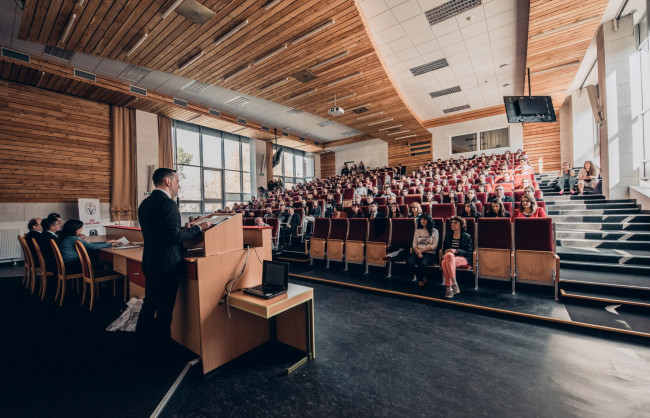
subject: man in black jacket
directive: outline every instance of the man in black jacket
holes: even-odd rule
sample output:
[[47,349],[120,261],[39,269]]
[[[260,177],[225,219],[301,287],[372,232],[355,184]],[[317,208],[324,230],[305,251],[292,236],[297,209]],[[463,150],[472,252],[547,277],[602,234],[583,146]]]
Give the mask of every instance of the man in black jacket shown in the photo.
[[39,265],[39,261],[35,251],[32,239],[36,239],[40,246],[40,240],[42,237],[42,232],[43,230],[41,224],[42,218],[33,218],[28,222],[28,226],[29,232],[25,236],[28,245],[37,267]]
[[297,229],[301,222],[300,215],[295,213],[295,209],[291,206],[287,208],[287,213],[288,215],[283,223],[280,224],[279,237],[279,243],[280,249],[286,245],[287,237],[288,235],[298,236]]
[[503,186],[498,184],[495,188],[495,196],[491,197],[488,201],[492,202],[492,200],[497,198],[501,199],[502,202],[510,202],[514,204],[514,201],[513,197],[505,195],[505,190]]
[[368,219],[383,218],[386,216],[382,213],[378,211],[378,206],[377,202],[372,202],[370,205],[370,209],[368,217]]
[[180,187],[178,176],[175,170],[160,168],[153,173],[153,181],[156,188],[140,205],[138,215],[144,240],[143,259],[143,272],[145,276],[145,297],[136,328],[136,335],[138,346],[138,353],[143,361],[150,360],[153,353],[164,358],[170,355],[172,314],[180,277],[184,272],[185,265],[182,242],[198,237],[211,225],[206,222],[185,229],[181,227],[180,214],[175,202]]

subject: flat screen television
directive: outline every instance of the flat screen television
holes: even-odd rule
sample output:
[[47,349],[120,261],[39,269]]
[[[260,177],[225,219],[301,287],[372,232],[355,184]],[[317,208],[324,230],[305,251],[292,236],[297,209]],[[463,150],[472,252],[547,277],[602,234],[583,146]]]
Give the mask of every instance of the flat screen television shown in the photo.
[[553,122],[556,122],[556,116],[550,96],[504,96],[505,107],[509,123]]

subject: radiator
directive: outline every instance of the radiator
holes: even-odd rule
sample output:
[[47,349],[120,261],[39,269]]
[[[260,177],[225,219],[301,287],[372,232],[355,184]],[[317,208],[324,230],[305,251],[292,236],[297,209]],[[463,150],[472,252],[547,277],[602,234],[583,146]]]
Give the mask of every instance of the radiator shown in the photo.
[[22,251],[17,237],[20,233],[20,230],[16,229],[0,229],[0,262],[13,261],[18,260],[22,258]]

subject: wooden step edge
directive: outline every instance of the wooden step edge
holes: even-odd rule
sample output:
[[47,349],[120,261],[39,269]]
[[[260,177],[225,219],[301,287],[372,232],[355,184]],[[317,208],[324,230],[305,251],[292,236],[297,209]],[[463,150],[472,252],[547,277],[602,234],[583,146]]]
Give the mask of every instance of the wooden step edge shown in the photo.
[[600,302],[623,305],[641,307],[646,308],[650,308],[650,303],[645,303],[628,301],[619,299],[607,298],[603,297],[603,298],[588,296],[566,293],[564,289],[560,289],[560,295],[563,297],[585,300],[596,302]]
[[624,289],[644,291],[650,291],[650,287],[638,286],[626,285],[607,283],[597,282],[593,282],[578,280],[561,280],[557,283],[560,287],[563,283],[572,284],[587,285],[605,287],[620,289]]

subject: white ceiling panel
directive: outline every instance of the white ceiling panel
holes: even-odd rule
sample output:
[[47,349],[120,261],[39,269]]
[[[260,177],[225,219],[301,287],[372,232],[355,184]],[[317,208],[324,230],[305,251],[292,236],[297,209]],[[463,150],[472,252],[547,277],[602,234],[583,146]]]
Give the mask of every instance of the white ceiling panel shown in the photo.
[[378,34],[384,42],[389,43],[406,36],[406,34],[400,25],[394,25],[382,31]]
[[443,48],[450,45],[463,41],[459,30],[456,30],[444,35],[440,36],[437,37],[438,42],[441,47]]
[[369,19],[382,13],[388,10],[388,8],[383,0],[365,0],[360,3],[364,16]]
[[401,51],[409,49],[413,47],[413,45],[410,39],[406,36],[389,43],[389,46],[393,52]]
[[74,53],[70,61],[70,65],[74,66],[76,68],[82,69],[87,71],[94,72],[96,68],[103,59],[100,57],[83,54]]
[[398,22],[403,22],[408,20],[418,15],[422,15],[422,12],[416,0],[408,0],[391,9],[392,13]]
[[388,28],[397,24],[398,23],[390,11],[386,11],[368,20],[369,25],[373,28],[373,31],[378,33]]
[[488,28],[485,20],[482,20],[461,28],[461,32],[463,39],[467,39],[481,35],[481,36],[485,36],[488,32]]

